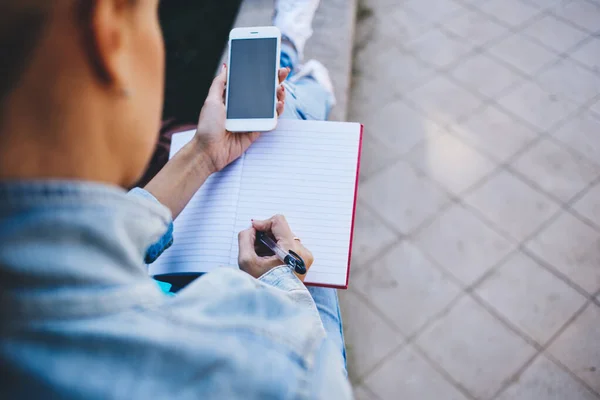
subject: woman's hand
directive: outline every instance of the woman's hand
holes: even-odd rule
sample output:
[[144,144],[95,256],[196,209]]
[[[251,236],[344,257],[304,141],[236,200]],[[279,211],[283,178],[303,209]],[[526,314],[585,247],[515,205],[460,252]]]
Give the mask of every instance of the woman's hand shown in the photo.
[[[314,260],[312,253],[297,240],[291,230],[284,216],[280,215],[275,215],[267,220],[261,221],[252,221],[252,227],[240,232],[238,236],[239,246],[239,254],[238,261],[241,269],[256,278],[259,277],[273,268],[285,264],[275,256],[261,256],[257,254],[256,235],[258,231],[270,234],[275,240],[279,246],[283,248],[286,252],[291,250],[297,253],[304,261],[308,271]],[[301,281],[304,281],[305,275],[296,274]]]
[[[224,93],[227,77],[226,66],[224,65],[218,76],[214,79],[204,104],[200,113],[195,140],[199,148],[206,156],[213,172],[219,171],[242,155],[253,142],[260,136],[260,132],[230,132],[225,129],[226,111],[224,100]],[[283,112],[285,100],[285,91],[282,83],[289,74],[289,68],[280,68],[278,74],[280,84],[277,90],[277,103],[276,108],[278,116]]]

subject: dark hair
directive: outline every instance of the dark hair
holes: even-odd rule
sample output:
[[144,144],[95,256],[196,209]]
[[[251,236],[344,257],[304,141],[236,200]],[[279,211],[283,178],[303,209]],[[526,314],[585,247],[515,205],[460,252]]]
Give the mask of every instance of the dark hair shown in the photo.
[[27,65],[33,51],[47,21],[53,1],[43,0],[1,0],[0,5],[0,104],[4,102],[5,98],[13,89]]

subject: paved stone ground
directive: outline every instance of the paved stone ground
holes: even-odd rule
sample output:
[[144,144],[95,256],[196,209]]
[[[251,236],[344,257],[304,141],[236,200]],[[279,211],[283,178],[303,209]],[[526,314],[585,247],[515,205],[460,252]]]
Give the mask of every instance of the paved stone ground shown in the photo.
[[364,0],[359,6],[354,72],[348,119],[365,123],[365,138],[350,290],[340,293],[349,355],[349,371],[359,399],[534,399],[569,400],[600,399],[600,0]]

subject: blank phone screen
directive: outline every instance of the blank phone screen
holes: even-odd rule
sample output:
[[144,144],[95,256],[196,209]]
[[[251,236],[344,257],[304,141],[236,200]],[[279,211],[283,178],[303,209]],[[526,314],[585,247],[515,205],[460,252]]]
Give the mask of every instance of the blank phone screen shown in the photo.
[[227,114],[228,119],[274,118],[275,85],[277,38],[262,38],[260,39],[232,39],[231,44],[231,55],[228,88],[229,92]]

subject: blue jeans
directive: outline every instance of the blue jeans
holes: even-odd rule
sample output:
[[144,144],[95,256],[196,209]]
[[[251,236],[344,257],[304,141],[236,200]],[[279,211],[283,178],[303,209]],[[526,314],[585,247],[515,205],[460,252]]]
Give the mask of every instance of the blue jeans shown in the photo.
[[[330,94],[315,80],[308,76],[293,83],[283,82],[287,91],[285,108],[281,118],[311,120],[326,120],[331,107]],[[336,289],[316,287],[309,287],[309,291],[314,299],[329,340],[331,340],[343,355],[344,361],[346,361],[346,355],[341,316]],[[299,61],[295,49],[288,45],[282,43],[281,62],[281,67],[289,67],[291,71],[288,79],[293,76]]]
[[294,75],[295,70],[299,63],[298,55],[294,48],[286,44],[282,44],[280,63],[281,67],[289,67],[291,71],[284,85],[286,92],[286,99],[285,108],[281,118],[288,119],[317,120],[326,120],[331,108],[331,101],[330,94],[316,81],[309,76],[305,77],[294,83],[288,81]]

